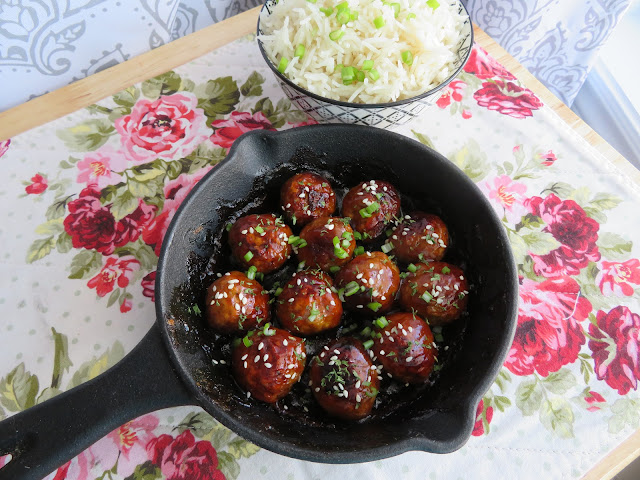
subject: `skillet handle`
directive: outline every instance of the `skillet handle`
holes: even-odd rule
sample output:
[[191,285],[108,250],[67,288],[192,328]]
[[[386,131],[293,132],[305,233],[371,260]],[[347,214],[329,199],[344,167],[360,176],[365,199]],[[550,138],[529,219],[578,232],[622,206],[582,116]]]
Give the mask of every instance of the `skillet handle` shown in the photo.
[[0,470],[0,480],[40,480],[107,434],[132,419],[149,412],[168,407],[194,404],[195,400],[172,366],[158,327],[155,323],[143,339],[125,358],[101,375],[58,396],[28,409],[0,422],[0,455],[11,454],[13,459]]

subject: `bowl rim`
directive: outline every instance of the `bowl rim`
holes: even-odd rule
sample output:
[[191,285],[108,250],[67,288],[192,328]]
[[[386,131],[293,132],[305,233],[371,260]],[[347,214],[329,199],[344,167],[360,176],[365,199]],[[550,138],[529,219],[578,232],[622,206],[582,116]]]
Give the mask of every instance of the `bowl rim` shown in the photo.
[[474,45],[474,30],[470,15],[464,3],[460,0],[455,0],[464,11],[468,20],[470,31],[470,46],[463,60],[453,73],[437,86],[418,95],[405,99],[392,102],[380,103],[359,103],[349,102],[327,98],[312,92],[300,86],[293,82],[279,71],[269,58],[264,48],[263,43],[259,38],[260,34],[260,22],[267,3],[272,0],[265,0],[259,12],[256,30],[256,39],[261,53],[266,63],[279,80],[305,95],[326,103],[333,105],[350,108],[379,109],[393,107],[410,104],[428,97],[441,90],[454,80],[459,74],[467,63]]

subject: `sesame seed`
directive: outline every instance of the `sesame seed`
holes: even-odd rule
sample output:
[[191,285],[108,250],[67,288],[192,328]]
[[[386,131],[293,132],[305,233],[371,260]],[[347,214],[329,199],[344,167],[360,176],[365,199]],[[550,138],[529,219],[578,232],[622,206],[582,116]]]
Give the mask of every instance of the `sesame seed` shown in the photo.
[[326,344],[323,348],[325,349],[323,350],[329,351],[328,345],[327,347]]
[[385,297],[384,295],[379,298],[384,301],[385,299],[386,301],[386,295]]
[[288,343],[286,339],[283,340],[283,345],[286,346],[288,345]]
[[459,278],[460,280],[464,280],[464,276],[461,275]]
[[361,384],[361,382],[362,381],[358,380],[355,385],[355,388],[360,388]]
[[450,348],[449,347],[448,345],[444,347],[445,352],[446,351]]
[[293,298],[289,298],[288,301],[289,303],[293,303],[295,299],[296,298],[291,297]]
[[356,394],[356,402],[361,402],[361,398],[360,394]]
[[369,268],[373,268],[373,263],[370,263],[369,266]]
[[329,224],[325,225],[325,226],[327,230],[332,230],[334,229],[334,225],[332,224]]
[[244,229],[246,230],[242,230],[241,232],[244,236],[245,235],[248,233],[248,230]]
[[414,357],[410,356],[406,358],[406,362],[410,362],[414,359],[412,358]]
[[235,310],[240,311],[241,307],[240,304],[236,303],[234,305]]
[[212,362],[212,364],[217,365],[218,365],[219,362],[217,360],[213,359],[211,360]]
[[246,370],[248,367],[248,365],[246,361],[242,363],[244,364],[243,365]]
[[321,390],[319,389],[321,388],[317,387],[313,390],[317,393]]
[[269,356],[270,355],[266,354],[263,356],[263,361],[266,362],[268,360]]
[[362,305],[356,305],[356,308],[364,308],[364,306]]
[[248,356],[248,354],[244,354],[241,358],[241,360],[246,360],[246,359]]
[[383,351],[382,349],[380,352],[380,355],[384,355],[385,353],[384,349]]
[[269,369],[272,368],[272,364],[270,363],[265,363],[265,367]]
[[309,411],[307,407],[305,406],[304,405],[303,409],[306,413],[307,412]]
[[257,363],[260,359],[260,355],[256,355],[254,359],[254,363]]
[[251,394],[248,390],[246,393],[246,394],[248,400],[251,396]]
[[222,276],[222,274],[218,272],[217,274],[216,274],[218,278],[221,278]]
[[286,405],[283,406],[284,410],[288,410],[288,406]]
[[219,363],[223,365],[227,364],[226,363],[226,361],[224,360],[220,360]]
[[409,332],[413,332],[413,328],[410,326],[408,327],[407,328]]
[[258,349],[259,351],[263,349],[264,347],[264,343],[262,342],[261,341],[258,347]]

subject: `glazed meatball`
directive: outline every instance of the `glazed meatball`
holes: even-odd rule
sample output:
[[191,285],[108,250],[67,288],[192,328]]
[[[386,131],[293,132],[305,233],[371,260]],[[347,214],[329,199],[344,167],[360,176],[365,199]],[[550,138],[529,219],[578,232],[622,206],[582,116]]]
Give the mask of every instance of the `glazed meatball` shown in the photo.
[[366,351],[359,340],[353,338],[343,337],[330,343],[311,361],[310,372],[310,384],[314,397],[323,409],[332,416],[348,420],[357,420],[368,416],[373,408],[378,391],[380,382],[376,368],[372,363]]
[[304,340],[290,335],[287,331],[275,328],[265,328],[243,338],[234,349],[232,355],[232,370],[237,383],[254,397],[268,403],[273,403],[287,395],[295,383],[299,381],[305,366],[306,353]]
[[394,378],[403,382],[414,383],[423,383],[429,376],[436,361],[437,349],[432,332],[427,323],[421,318],[411,313],[398,312],[388,315],[384,321],[388,322],[384,328],[375,328],[374,343],[372,349],[375,355],[374,360],[382,365],[384,370]]
[[334,212],[336,208],[336,196],[331,186],[327,180],[316,174],[309,172],[304,172],[295,175],[287,180],[281,188],[280,197],[280,204],[286,218],[294,224],[303,226],[315,218],[321,218],[331,216]]
[[357,256],[336,274],[336,285],[339,289],[343,289],[343,297],[347,308],[357,312],[373,316],[389,311],[392,306],[400,284],[399,268],[383,252],[375,251],[366,253]]
[[409,215],[405,215],[401,223],[395,227],[389,240],[394,246],[393,253],[401,262],[412,263],[422,260],[427,261],[438,261],[443,258],[449,242],[449,235],[446,225],[438,216],[421,212],[415,212]]
[[294,274],[284,287],[277,300],[276,314],[282,327],[297,335],[311,335],[337,327],[340,323],[343,311],[342,304],[337,293],[332,290],[333,282],[327,274],[319,270],[305,270]]
[[218,332],[225,333],[231,333],[252,330],[262,323],[266,322],[270,319],[269,295],[257,281],[249,279],[243,272],[232,271],[219,278],[207,288],[205,302],[205,316],[209,325]]
[[380,236],[400,212],[400,196],[394,187],[389,182],[373,180],[361,183],[350,189],[343,199],[342,208],[343,215],[350,218],[353,229],[362,235],[363,241],[371,241]]
[[302,246],[298,243],[297,255],[300,261],[304,261],[307,267],[317,267],[325,271],[330,272],[348,263],[351,259],[356,246],[353,231],[347,219],[334,217],[313,220],[303,228],[300,234],[300,239],[303,240]]
[[406,277],[400,289],[400,304],[407,310],[411,310],[426,318],[431,326],[445,325],[460,317],[466,308],[468,297],[468,282],[462,270],[456,266],[443,262],[428,262],[419,265],[416,271]]
[[292,248],[288,241],[292,233],[291,229],[278,217],[272,214],[252,214],[240,218],[232,226],[229,232],[229,241],[233,255],[243,266],[248,267],[254,266],[258,272],[268,273],[280,268],[291,255]]

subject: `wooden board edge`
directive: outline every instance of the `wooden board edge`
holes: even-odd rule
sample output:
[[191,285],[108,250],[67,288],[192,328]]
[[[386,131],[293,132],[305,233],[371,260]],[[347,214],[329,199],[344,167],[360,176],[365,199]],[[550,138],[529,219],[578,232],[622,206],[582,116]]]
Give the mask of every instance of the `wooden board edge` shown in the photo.
[[638,430],[606,456],[594,467],[581,478],[581,480],[610,480],[627,466],[634,460],[640,456],[640,430]]
[[10,138],[36,127],[52,121],[86,107],[133,85],[166,72],[202,56],[209,52],[256,30],[258,15],[261,7],[259,6],[207,27],[80,80],[0,113],[0,141]]

